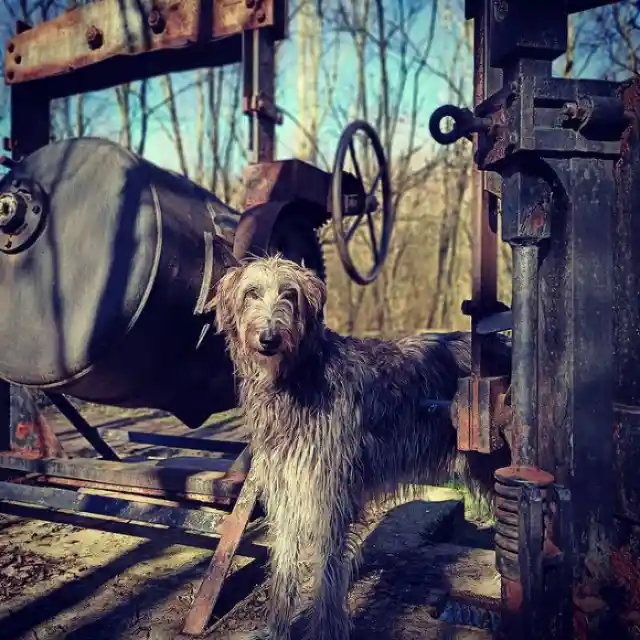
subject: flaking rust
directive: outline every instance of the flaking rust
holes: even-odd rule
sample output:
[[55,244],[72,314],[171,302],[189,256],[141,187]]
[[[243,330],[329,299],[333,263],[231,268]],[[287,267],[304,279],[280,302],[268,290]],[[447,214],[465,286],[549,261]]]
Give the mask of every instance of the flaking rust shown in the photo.
[[245,2],[217,0],[210,9],[205,10],[206,4],[195,0],[158,0],[152,4],[148,1],[140,4],[134,0],[102,0],[99,2],[85,5],[16,35],[6,44],[4,70],[6,83],[15,84],[62,75],[119,56],[129,56],[182,47],[196,43],[205,44],[213,40],[241,33],[245,30],[273,26],[275,14],[273,0],[261,0],[258,17],[257,5],[251,9]]
[[21,387],[13,387],[11,391],[10,404],[10,427],[13,431],[11,442],[12,452],[26,459],[48,458],[57,457],[61,458],[65,456],[62,446],[50,425],[41,414],[29,392]]
[[632,553],[631,548],[627,545],[612,552],[611,561],[615,580],[624,590],[621,617],[634,637],[640,637],[640,559]]
[[619,97],[623,104],[629,123],[623,134],[621,141],[621,152],[620,159],[617,164],[618,170],[629,155],[630,149],[630,144],[633,134],[637,135],[638,128],[640,121],[640,81],[637,77],[620,85]]

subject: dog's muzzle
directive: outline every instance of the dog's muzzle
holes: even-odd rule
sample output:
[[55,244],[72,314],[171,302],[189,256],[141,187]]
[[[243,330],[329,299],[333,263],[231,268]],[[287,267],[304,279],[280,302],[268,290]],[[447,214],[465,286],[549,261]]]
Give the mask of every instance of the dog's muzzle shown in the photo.
[[258,340],[261,354],[269,356],[276,354],[282,342],[282,336],[278,333],[270,329],[262,331],[259,335]]

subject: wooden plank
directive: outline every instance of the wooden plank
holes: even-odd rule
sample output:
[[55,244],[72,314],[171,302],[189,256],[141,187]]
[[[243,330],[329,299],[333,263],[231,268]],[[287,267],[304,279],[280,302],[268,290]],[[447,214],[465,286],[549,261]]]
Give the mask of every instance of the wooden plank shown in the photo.
[[[78,495],[94,495],[113,498],[130,502],[142,503],[168,507],[173,507],[182,509],[186,508],[183,501],[162,497],[139,495],[134,497],[130,494],[124,492],[102,489],[104,488],[86,487],[82,486],[77,489]],[[221,510],[205,505],[197,505],[191,508],[202,512],[221,513]]]
[[117,518],[123,520],[131,520],[150,524],[166,526],[173,529],[188,530],[208,534],[217,533],[227,514],[222,511],[199,509],[197,510],[136,501],[103,495],[86,493],[57,488],[32,486],[7,482],[0,482],[0,496],[5,500],[36,505],[53,509]]
[[179,493],[190,493],[221,497],[237,495],[242,478],[227,477],[227,473],[233,463],[231,459],[192,457],[183,457],[171,459],[136,462],[118,462],[90,459],[57,459],[29,460],[6,454],[0,454],[0,468],[29,473],[66,478],[74,478],[124,487],[133,487]]
[[228,495],[223,496],[178,492],[170,492],[164,490],[124,486],[78,479],[74,478],[64,478],[52,476],[38,476],[34,474],[37,479],[39,484],[46,484],[63,487],[72,487],[86,489],[94,489],[100,491],[116,491],[126,494],[134,494],[138,496],[145,496],[163,499],[169,499],[198,502],[206,504],[214,502],[217,504],[231,504],[237,497],[241,488],[241,482],[239,478],[238,483],[237,491],[233,491]]
[[202,634],[208,622],[220,594],[221,589],[242,536],[256,504],[257,496],[257,490],[253,474],[249,472],[232,513],[226,517],[220,528],[220,534],[221,538],[192,606],[186,618],[182,633],[194,636]]

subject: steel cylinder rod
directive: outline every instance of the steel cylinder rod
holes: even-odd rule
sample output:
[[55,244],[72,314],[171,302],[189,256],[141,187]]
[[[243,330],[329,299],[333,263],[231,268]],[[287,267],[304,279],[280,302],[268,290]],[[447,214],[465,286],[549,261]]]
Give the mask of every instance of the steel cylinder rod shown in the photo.
[[538,258],[538,246],[534,244],[513,246],[512,306],[513,326],[512,351],[512,371],[511,386],[513,419],[512,465],[537,466],[536,444],[537,432],[537,347],[536,343],[538,299],[538,282],[537,278]]

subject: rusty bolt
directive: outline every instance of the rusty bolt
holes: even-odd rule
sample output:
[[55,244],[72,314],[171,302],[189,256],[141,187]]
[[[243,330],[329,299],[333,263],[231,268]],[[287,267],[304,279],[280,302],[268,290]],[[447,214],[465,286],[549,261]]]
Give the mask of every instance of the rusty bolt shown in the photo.
[[166,25],[165,19],[159,10],[153,9],[150,13],[147,21],[149,26],[154,33],[158,34],[162,33]]
[[8,193],[0,195],[0,227],[4,228],[4,226],[12,220],[16,213],[18,208],[18,202],[15,195]]
[[26,208],[24,199],[11,193],[4,193],[0,194],[0,228],[5,233],[10,234],[14,234],[24,225],[26,214]]
[[575,119],[579,117],[579,108],[577,103],[573,102],[568,102],[563,105],[561,112],[564,116],[571,119]]
[[266,19],[266,12],[263,6],[259,6],[256,10],[255,14],[256,18],[257,21],[261,23],[265,21]]
[[101,31],[94,25],[91,26],[86,29],[86,39],[87,43],[92,50],[98,49],[102,46],[103,42],[103,35]]

